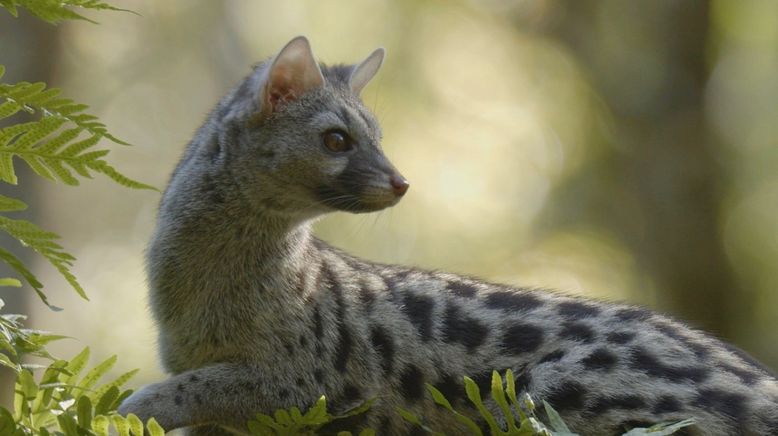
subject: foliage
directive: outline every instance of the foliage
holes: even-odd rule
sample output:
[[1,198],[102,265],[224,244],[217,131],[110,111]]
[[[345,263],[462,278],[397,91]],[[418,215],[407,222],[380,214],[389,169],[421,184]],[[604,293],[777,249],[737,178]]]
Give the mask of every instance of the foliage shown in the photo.
[[[550,404],[544,401],[543,405],[549,424],[544,424],[537,416],[535,403],[527,393],[517,397],[514,376],[510,369],[505,372],[505,381],[497,371],[493,371],[491,383],[491,396],[501,413],[496,417],[484,404],[479,387],[470,377],[464,377],[466,395],[488,427],[490,436],[575,436]],[[425,385],[436,404],[448,410],[472,435],[483,436],[483,432],[477,423],[466,414],[455,410],[447,398],[431,384]],[[694,420],[685,420],[674,424],[660,424],[647,428],[635,428],[624,434],[626,436],[639,436],[643,435],[660,436],[669,435],[682,428],[693,424]],[[430,434],[440,436],[446,433],[431,428],[421,419],[408,410],[398,409],[404,419]]]
[[[153,419],[144,425],[136,416],[121,417],[116,412],[117,405],[132,392],[120,389],[138,370],[133,370],[103,384],[97,383],[116,363],[115,355],[81,375],[91,354],[88,347],[70,360],[55,359],[46,349],[47,344],[65,337],[25,328],[22,323],[24,315],[2,314],[0,318],[0,365],[12,369],[16,374],[13,412],[0,406],[0,435],[19,436],[25,435],[106,436],[112,431],[122,436],[163,435],[163,430]],[[60,96],[61,91],[41,83],[20,82],[15,84],[0,83],[0,121],[17,121],[23,116],[33,121],[16,122],[0,129],[0,181],[14,185],[18,183],[13,158],[17,157],[43,178],[78,186],[77,176],[91,178],[93,173],[102,174],[124,186],[135,189],[155,189],[150,186],[133,180],[118,172],[104,159],[110,150],[94,149],[103,138],[120,145],[128,145],[109,133],[104,125],[94,116],[84,112],[88,107]],[[57,269],[80,296],[86,299],[86,294],[70,270],[75,258],[55,242],[60,236],[44,230],[31,222],[0,215],[0,229],[44,257]],[[42,19],[54,23],[64,19],[87,19],[69,9],[75,6],[88,9],[120,10],[98,0],[0,0],[0,5],[17,17],[17,7],[23,7]],[[0,258],[14,270],[33,288],[44,303],[54,310],[42,290],[43,285],[21,260],[4,248],[0,247]],[[9,213],[25,210],[28,206],[22,200],[0,195],[0,212]],[[0,278],[0,286],[21,287],[23,282],[16,278]],[[31,356],[51,362],[48,366],[26,363]],[[0,64],[0,80],[6,69]]]
[[[13,158],[18,157],[28,165],[37,174],[49,180],[62,182],[68,185],[78,185],[79,181],[74,175],[91,178],[92,172],[103,174],[121,185],[135,189],[155,189],[150,186],[133,180],[121,174],[103,159],[110,151],[105,149],[93,150],[103,137],[117,144],[127,144],[108,132],[105,126],[95,116],[85,113],[87,106],[60,96],[61,90],[54,88],[48,88],[42,83],[21,82],[14,84],[0,83],[0,121],[23,111],[32,115],[38,115],[39,119],[30,122],[18,123],[0,129],[0,180],[12,184],[17,184]],[[27,221],[0,216],[0,228],[23,244],[40,254],[60,272],[81,297],[88,298],[70,269],[75,258],[54,241],[60,236],[46,231]],[[45,303],[49,305],[39,280],[26,268],[22,262],[7,250],[0,248],[0,257],[23,277]],[[20,200],[0,195],[0,212],[13,212],[26,209],[27,205]],[[4,67],[0,65],[0,80],[4,74]]]
[[[248,428],[252,435],[260,436],[275,435],[314,435],[326,425],[364,413],[370,408],[372,401],[367,402],[340,415],[334,416],[327,411],[326,398],[323,396],[303,415],[297,407],[286,410],[281,409],[276,411],[272,417],[264,414],[258,414],[255,420],[248,422]],[[359,436],[374,436],[376,431],[369,429],[360,431]],[[338,436],[352,436],[351,432],[338,432]]]
[[48,22],[55,24],[61,21],[70,19],[93,21],[75,12],[72,8],[78,8],[96,10],[106,10],[132,12],[127,10],[117,8],[99,0],[0,0],[0,5],[7,10],[14,16],[18,16],[18,7],[24,8],[39,18]]
[[[42,435],[57,434],[79,436],[104,436],[112,428],[122,435],[134,434],[141,436],[145,427],[150,434],[159,435],[163,434],[158,424],[151,420],[144,426],[137,417],[131,415],[125,418],[117,415],[114,410],[132,392],[119,390],[138,370],[129,371],[109,382],[98,386],[97,381],[112,368],[116,361],[115,355],[94,367],[80,378],[90,354],[89,347],[70,360],[54,360],[43,372],[37,382],[32,371],[35,366],[13,362],[18,375],[15,386],[14,408],[13,413],[0,407],[0,435]],[[29,342],[40,350],[51,340],[60,338],[43,335],[34,335],[21,342]],[[51,433],[50,428],[59,428]]]

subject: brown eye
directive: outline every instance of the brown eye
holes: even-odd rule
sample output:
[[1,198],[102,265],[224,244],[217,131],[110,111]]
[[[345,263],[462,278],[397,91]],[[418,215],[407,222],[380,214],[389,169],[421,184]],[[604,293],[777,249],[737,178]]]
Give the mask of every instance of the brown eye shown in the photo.
[[338,130],[324,132],[323,139],[324,146],[329,150],[333,152],[345,152],[350,150],[353,148],[351,139],[345,132]]

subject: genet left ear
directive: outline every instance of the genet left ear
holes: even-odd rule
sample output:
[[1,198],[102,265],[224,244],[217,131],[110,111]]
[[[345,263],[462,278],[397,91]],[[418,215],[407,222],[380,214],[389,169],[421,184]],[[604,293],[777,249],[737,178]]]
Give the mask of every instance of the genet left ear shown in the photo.
[[274,58],[271,65],[267,71],[262,84],[261,97],[261,113],[267,115],[276,112],[281,105],[300,98],[306,92],[324,85],[324,78],[318,64],[315,59],[308,40],[303,36],[298,36],[290,41]]
[[358,95],[367,84],[375,75],[381,67],[385,54],[385,49],[379,48],[374,51],[361,63],[354,68],[349,79],[349,84],[352,91]]

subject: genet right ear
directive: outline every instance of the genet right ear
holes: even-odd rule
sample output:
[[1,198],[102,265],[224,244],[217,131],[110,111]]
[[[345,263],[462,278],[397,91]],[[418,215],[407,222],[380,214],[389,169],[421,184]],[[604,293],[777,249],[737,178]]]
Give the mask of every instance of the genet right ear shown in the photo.
[[375,75],[382,65],[385,54],[385,49],[379,48],[374,51],[360,64],[354,67],[349,80],[349,84],[353,92],[358,95],[361,91]]
[[277,111],[282,105],[299,98],[307,91],[323,86],[324,78],[317,62],[314,57],[308,40],[303,36],[298,36],[290,41],[276,56],[266,71],[261,84],[261,114],[268,115]]

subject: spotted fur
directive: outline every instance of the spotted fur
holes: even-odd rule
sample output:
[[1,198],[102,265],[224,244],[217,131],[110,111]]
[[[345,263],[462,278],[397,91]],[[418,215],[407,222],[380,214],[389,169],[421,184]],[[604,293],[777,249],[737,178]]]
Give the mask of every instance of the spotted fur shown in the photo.
[[[187,149],[161,202],[158,226],[147,257],[152,307],[160,331],[159,346],[170,379],[143,388],[122,404],[121,412],[155,417],[167,428],[191,427],[192,435],[226,434],[224,428],[241,430],[255,413],[296,406],[305,409],[324,393],[337,412],[376,398],[370,412],[348,423],[354,430],[368,425],[387,435],[409,434],[412,430],[395,412],[398,405],[423,417],[433,426],[457,435],[461,430],[451,414],[435,406],[423,387],[425,382],[437,386],[455,406],[468,410],[461,379],[467,374],[488,391],[492,369],[515,371],[518,388],[552,404],[572,429],[584,435],[616,434],[637,425],[693,418],[699,423],[691,432],[710,435],[778,435],[778,381],[773,373],[734,348],[664,316],[636,307],[579,299],[551,292],[509,287],[446,273],[372,263],[345,254],[312,236],[310,226],[315,217],[334,210],[365,212],[393,205],[405,191],[395,186],[403,180],[381,151],[379,125],[358,99],[358,92],[377,70],[382,51],[358,66],[317,66],[306,40],[297,37],[274,59],[264,63],[219,103]],[[333,126],[348,133],[357,146],[348,154],[331,154],[321,146],[321,135]]]

